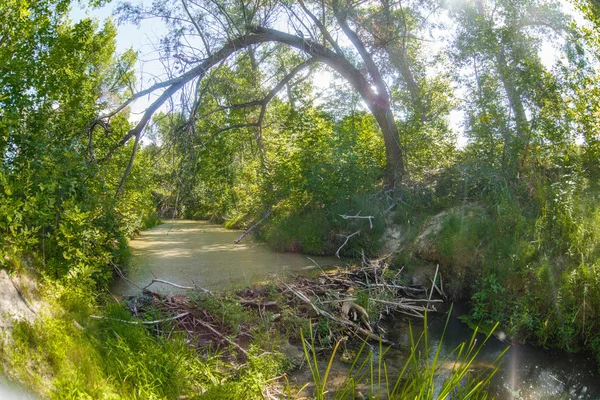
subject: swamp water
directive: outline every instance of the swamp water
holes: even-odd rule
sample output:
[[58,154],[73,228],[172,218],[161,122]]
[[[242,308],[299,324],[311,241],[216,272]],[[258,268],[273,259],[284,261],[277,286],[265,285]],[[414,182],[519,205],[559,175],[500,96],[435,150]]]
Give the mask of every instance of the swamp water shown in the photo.
[[[324,268],[344,264],[339,259],[330,257],[311,257],[314,262],[304,255],[289,253],[277,253],[247,237],[238,246],[232,243],[242,232],[229,230],[204,221],[179,221],[169,222],[144,232],[131,243],[133,253],[132,266],[126,275],[140,287],[149,284],[153,278],[163,279],[184,286],[196,285],[211,290],[217,290],[261,282],[276,274],[283,278],[295,275],[309,275],[318,271],[315,262]],[[525,345],[511,345],[503,358],[502,365],[492,382],[490,394],[498,399],[522,400],[535,399],[600,399],[600,375],[594,361],[584,355],[545,350]],[[409,325],[407,319],[399,318],[385,322],[389,339],[400,344],[402,348],[398,350],[392,349],[385,355],[386,364],[394,370],[404,365],[410,345],[408,333]],[[461,342],[468,342],[473,333],[467,325],[458,320],[457,316],[466,312],[466,306],[454,306],[441,346],[441,359],[448,357]],[[508,345],[491,337],[479,354],[476,368],[487,368]],[[429,323],[429,340],[434,352],[442,334],[446,320],[445,315],[431,315]],[[348,365],[341,362],[338,355],[330,381],[335,386],[343,381]],[[138,294],[139,290],[118,279],[111,290],[118,295]],[[176,288],[155,282],[151,290],[167,293],[177,292]],[[291,378],[297,382],[310,381],[309,371],[301,371]],[[413,333],[418,336],[422,328],[421,321],[412,320]],[[485,335],[478,335],[478,344],[485,339]]]

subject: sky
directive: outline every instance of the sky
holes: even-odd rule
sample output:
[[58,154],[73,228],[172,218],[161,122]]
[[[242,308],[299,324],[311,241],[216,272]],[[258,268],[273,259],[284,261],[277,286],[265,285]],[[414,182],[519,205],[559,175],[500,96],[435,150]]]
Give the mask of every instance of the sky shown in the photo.
[[[116,40],[117,48],[117,53],[122,53],[131,48],[138,52],[138,61],[136,68],[138,79],[138,91],[146,88],[166,77],[163,64],[158,59],[159,55],[156,49],[156,45],[167,32],[165,25],[159,18],[142,21],[139,26],[129,23],[122,23],[118,25],[118,32]],[[75,2],[69,17],[75,22],[87,17],[103,21],[109,18],[114,18],[113,13],[119,2],[114,1],[100,8],[82,7]],[[467,138],[462,135],[463,130],[461,126],[464,119],[464,113],[460,110],[453,110],[449,117],[450,128],[456,133],[459,147],[465,146]],[[130,122],[137,122],[145,110],[160,93],[138,99],[131,106]],[[546,42],[543,46],[540,53],[543,62],[549,70],[556,62],[556,43]],[[322,91],[331,86],[332,74],[323,69],[312,78],[317,91]],[[565,11],[570,15],[575,18],[576,22],[582,24],[585,19],[575,9],[572,3],[562,0],[561,2]],[[459,98],[462,94],[459,87],[455,93]],[[151,0],[141,0],[150,4]]]
[[[165,76],[163,66],[158,59],[158,54],[155,48],[161,37],[167,32],[164,23],[158,19],[143,20],[139,27],[130,23],[122,23],[117,26],[118,31],[116,39],[116,51],[119,55],[131,48],[138,52],[138,62],[136,67],[139,90],[146,88],[158,80]],[[70,18],[75,23],[84,18],[89,17],[101,21],[112,18],[117,22],[117,18],[112,15],[119,2],[114,1],[100,8],[81,7],[75,2],[70,14]],[[141,119],[141,115],[150,104],[153,97],[144,97],[132,103],[130,121],[135,122]]]

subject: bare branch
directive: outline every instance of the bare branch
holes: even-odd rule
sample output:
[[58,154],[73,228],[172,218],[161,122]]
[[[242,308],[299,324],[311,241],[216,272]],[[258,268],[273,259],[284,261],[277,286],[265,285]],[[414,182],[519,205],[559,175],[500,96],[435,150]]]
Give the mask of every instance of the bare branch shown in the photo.
[[354,216],[344,215],[340,215],[344,220],[353,219],[368,219],[370,224],[370,229],[374,228],[373,227],[373,223],[372,220],[376,217],[372,216],[360,216],[360,211],[358,214]]
[[345,237],[345,241],[344,242],[338,249],[335,254],[338,258],[340,258],[339,253],[342,249],[348,242],[352,237],[360,233],[361,232],[360,230],[355,232],[350,235]]
[[342,55],[343,53],[337,42],[333,38],[325,26],[321,22],[304,4],[303,0],[297,0],[305,13],[310,17],[320,30],[323,35],[326,39],[332,46],[338,54]]
[[195,287],[183,286],[164,280],[155,278],[153,279],[152,279],[151,283],[144,287],[143,290],[145,290],[153,284],[156,283],[161,283],[169,285],[178,288],[188,290],[198,290],[198,289],[212,296],[212,292],[210,290],[202,288],[203,287],[193,286]]
[[182,2],[183,7],[191,22],[195,28],[203,43],[207,54],[209,57],[211,54],[210,48],[205,36],[200,27],[191,14],[187,6],[186,1],[187,0],[181,0]]
[[184,312],[173,317],[162,319],[150,321],[130,321],[121,319],[105,317],[103,316],[90,315],[90,318],[97,319],[102,319],[120,322],[134,325],[138,325],[142,324],[147,325],[151,325],[160,323],[168,321],[176,320],[184,317],[191,314],[188,312]]

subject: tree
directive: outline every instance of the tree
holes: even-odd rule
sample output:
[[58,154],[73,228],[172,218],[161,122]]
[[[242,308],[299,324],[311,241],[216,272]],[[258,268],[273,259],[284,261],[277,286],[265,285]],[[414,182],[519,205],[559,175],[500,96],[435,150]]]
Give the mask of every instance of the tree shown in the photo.
[[498,164],[513,177],[518,177],[522,171],[532,146],[544,147],[546,141],[556,144],[568,142],[570,133],[565,104],[557,76],[549,72],[542,63],[539,53],[542,41],[555,37],[562,36],[569,40],[568,18],[562,13],[558,3],[533,0],[518,2],[497,0],[490,2],[477,1],[453,8],[452,13],[459,25],[455,38],[454,58],[458,64],[470,69],[471,76],[466,80],[471,100],[467,105],[469,133],[475,145],[479,146],[488,160]]
[[[135,22],[147,17],[161,17],[170,25],[170,35],[163,40],[165,55],[181,73],[135,94],[123,105],[101,119],[108,118],[136,99],[151,93],[162,91],[160,95],[148,108],[139,123],[121,139],[121,146],[133,138],[138,142],[142,131],[158,108],[180,91],[194,92],[194,87],[200,87],[198,82],[207,77],[211,69],[230,62],[230,58],[247,51],[255,58],[260,58],[259,65],[271,65],[269,55],[278,47],[282,46],[297,55],[298,62],[295,67],[288,67],[288,74],[261,99],[255,99],[239,104],[221,105],[222,110],[261,108],[260,115],[264,115],[266,104],[309,64],[318,63],[324,64],[343,77],[360,96],[380,127],[385,142],[386,166],[384,185],[389,188],[397,187],[405,175],[405,158],[389,88],[394,72],[379,55],[381,47],[394,52],[394,58],[411,93],[412,108],[423,120],[427,118],[419,85],[411,72],[412,64],[407,58],[407,44],[415,35],[405,34],[403,45],[391,44],[382,47],[379,36],[370,27],[375,20],[364,16],[382,12],[386,18],[396,20],[401,17],[402,4],[391,5],[388,1],[370,4],[321,1],[292,3],[284,1],[261,1],[257,2],[235,1],[218,2],[211,0],[194,1],[182,0],[177,3],[158,1],[148,8],[122,5],[120,11],[122,17]],[[186,116],[190,121],[199,117],[193,105]],[[259,127],[263,119],[259,116],[258,120],[243,125]],[[412,10],[417,14],[421,8],[415,5]]]

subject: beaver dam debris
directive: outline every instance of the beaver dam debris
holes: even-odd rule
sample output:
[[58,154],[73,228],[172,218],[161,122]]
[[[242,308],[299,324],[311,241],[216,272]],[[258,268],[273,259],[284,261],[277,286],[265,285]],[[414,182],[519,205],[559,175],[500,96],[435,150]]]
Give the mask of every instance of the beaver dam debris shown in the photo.
[[[155,279],[147,286],[141,289],[143,294],[124,299],[134,317],[133,321],[122,321],[154,326],[158,331],[168,329],[168,336],[177,331],[188,333],[188,344],[199,347],[228,348],[237,350],[238,355],[248,356],[243,346],[252,340],[254,328],[258,326],[299,335],[299,329],[289,329],[291,325],[301,329],[309,321],[313,323],[323,322],[327,324],[331,343],[342,337],[355,337],[362,340],[367,339],[383,343],[390,346],[397,345],[386,338],[385,332],[378,323],[389,314],[398,313],[417,318],[423,318],[426,312],[436,312],[436,304],[444,302],[443,286],[435,284],[441,276],[437,272],[430,288],[410,285],[404,283],[402,271],[390,269],[385,259],[369,260],[363,259],[362,265],[328,272],[323,271],[315,278],[310,279],[297,277],[289,283],[276,277],[268,284],[249,288],[233,293],[216,294],[202,288],[181,286],[161,279]],[[150,288],[155,283],[162,283],[186,290],[186,294],[176,295],[165,295],[154,292]],[[157,312],[164,318],[156,318]]]

